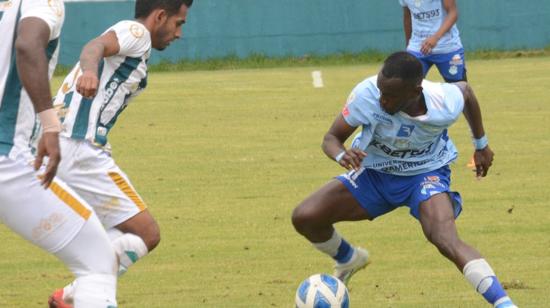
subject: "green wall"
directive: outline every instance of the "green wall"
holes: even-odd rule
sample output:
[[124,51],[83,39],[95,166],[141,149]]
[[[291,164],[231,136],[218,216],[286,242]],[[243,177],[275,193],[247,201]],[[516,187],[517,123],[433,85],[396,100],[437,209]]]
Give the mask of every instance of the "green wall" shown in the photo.
[[[164,59],[175,61],[182,59],[204,59],[235,55],[242,57],[255,53],[276,56],[316,54],[323,55],[340,52],[358,52],[372,50],[388,52],[404,48],[402,25],[402,10],[396,0],[195,0],[183,30],[184,38],[174,43],[162,53],[153,52],[152,63]],[[550,45],[550,0],[517,1],[513,0],[457,0],[460,15],[458,24],[466,50],[487,49],[497,49],[542,48]],[[102,32],[116,21],[133,17],[134,1],[109,1],[105,2],[66,2],[66,17],[64,31],[62,35],[62,50],[59,63],[70,65],[76,61],[82,47],[87,41]]]

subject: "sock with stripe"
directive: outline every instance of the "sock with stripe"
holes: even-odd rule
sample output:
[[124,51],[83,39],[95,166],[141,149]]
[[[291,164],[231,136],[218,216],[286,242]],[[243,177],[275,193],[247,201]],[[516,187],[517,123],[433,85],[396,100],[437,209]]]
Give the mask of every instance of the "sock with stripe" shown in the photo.
[[138,236],[131,233],[125,233],[112,241],[113,246],[117,255],[119,259],[119,266],[118,275],[119,277],[127,271],[129,267],[148,254],[148,250],[146,245],[142,239]]
[[475,289],[479,293],[492,305],[496,306],[504,302],[511,301],[504,289],[498,280],[494,272],[485,259],[476,259],[468,262],[464,267],[463,272],[466,278]]
[[354,252],[354,248],[344,239],[335,231],[334,232],[331,237],[328,241],[320,243],[313,243],[314,247],[315,247],[320,251],[330,256],[339,263],[342,264],[349,262]]

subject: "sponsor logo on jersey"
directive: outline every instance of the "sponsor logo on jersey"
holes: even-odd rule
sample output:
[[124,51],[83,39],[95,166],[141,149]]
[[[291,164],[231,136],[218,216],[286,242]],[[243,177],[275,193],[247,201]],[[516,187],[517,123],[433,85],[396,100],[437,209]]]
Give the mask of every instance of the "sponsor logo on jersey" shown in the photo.
[[449,67],[449,73],[452,75],[456,75],[458,72],[458,67],[455,65],[453,65]]
[[440,16],[440,9],[436,9],[432,10],[424,12],[412,13],[413,17],[417,20],[423,20],[435,18]]
[[397,137],[410,137],[415,127],[414,125],[408,125],[402,124],[398,132],[397,133]]
[[382,151],[387,155],[392,157],[403,158],[407,158],[418,157],[430,153],[434,144],[434,143],[429,144],[428,146],[422,149],[404,149],[394,150],[385,144],[375,140],[373,140],[370,145]]
[[120,86],[121,82],[118,78],[117,79],[116,77],[112,79],[109,84],[106,85],[105,90],[104,100],[104,104],[109,102],[115,93],[119,86]]
[[389,118],[383,115],[377,113],[373,113],[373,117],[382,124],[388,125],[392,125],[393,123],[393,121]]

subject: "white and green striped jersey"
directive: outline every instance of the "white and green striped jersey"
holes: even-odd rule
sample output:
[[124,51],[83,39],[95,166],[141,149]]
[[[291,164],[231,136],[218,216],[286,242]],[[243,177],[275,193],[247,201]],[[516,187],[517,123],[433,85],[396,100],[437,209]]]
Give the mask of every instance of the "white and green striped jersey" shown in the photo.
[[22,19],[32,17],[37,17],[44,21],[50,29],[49,43],[46,50],[46,54],[49,60],[49,75],[50,78],[57,63],[58,41],[64,19],[64,6],[62,0],[18,0],[4,1],[0,0],[0,155],[14,158],[23,153],[30,153],[31,145],[31,139],[33,132],[37,130],[35,112],[31,100],[23,87],[18,75],[16,65],[16,58],[14,45],[17,37],[17,28]]
[[139,22],[126,20],[119,22],[105,31],[105,33],[112,31],[116,34],[120,48],[118,54],[109,57],[103,58],[98,67],[99,87],[96,96],[90,99],[82,97],[76,90],[76,83],[82,72],[78,62],[65,79],[55,98],[54,105],[57,109],[63,125],[62,136],[76,139],[87,140],[99,146],[105,146],[107,142],[107,136],[120,114],[127,106],[131,99],[137,95],[147,86],[147,63],[151,50],[151,40],[149,31]]

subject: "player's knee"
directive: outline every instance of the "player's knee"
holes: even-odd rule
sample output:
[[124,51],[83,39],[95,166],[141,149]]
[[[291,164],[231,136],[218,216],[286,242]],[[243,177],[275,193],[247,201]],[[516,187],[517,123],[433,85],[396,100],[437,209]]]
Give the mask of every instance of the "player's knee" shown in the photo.
[[294,227],[298,232],[302,234],[312,226],[314,225],[315,219],[315,213],[302,204],[301,204],[295,208],[292,214],[292,222]]
[[156,248],[159,244],[161,239],[160,233],[160,229],[157,223],[156,222],[153,224],[151,224],[144,236],[142,238],[144,242],[147,247],[149,252]]

